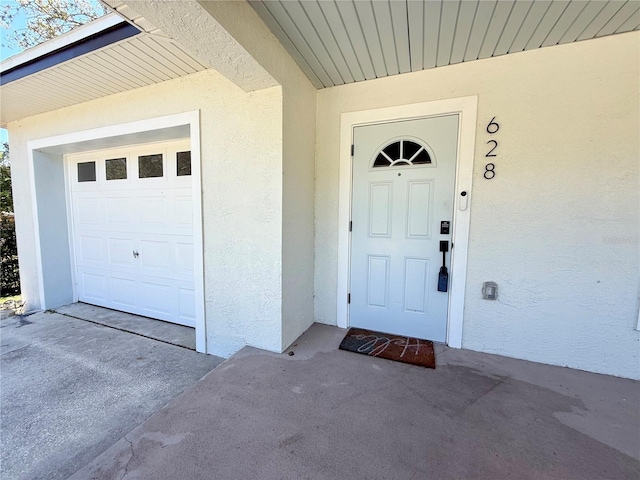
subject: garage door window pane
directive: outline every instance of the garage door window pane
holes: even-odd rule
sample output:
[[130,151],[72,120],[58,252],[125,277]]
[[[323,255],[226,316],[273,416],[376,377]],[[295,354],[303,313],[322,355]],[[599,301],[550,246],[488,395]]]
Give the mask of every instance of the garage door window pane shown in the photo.
[[182,152],[177,152],[177,176],[187,176],[191,175],[191,151],[186,151]]
[[163,154],[155,154],[154,155],[138,156],[139,172],[139,178],[163,177]]
[[96,161],[90,162],[82,162],[77,164],[78,176],[78,182],[85,182],[96,181]]
[[126,158],[118,158],[114,159],[106,159],[106,179],[110,180],[127,179],[127,173]]

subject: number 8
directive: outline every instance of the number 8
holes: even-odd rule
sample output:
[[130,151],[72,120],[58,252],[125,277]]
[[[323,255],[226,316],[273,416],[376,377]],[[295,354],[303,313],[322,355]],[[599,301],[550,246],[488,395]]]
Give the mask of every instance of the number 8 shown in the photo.
[[495,165],[492,163],[487,163],[485,167],[484,178],[489,180],[494,178],[496,174],[494,168],[495,170]]

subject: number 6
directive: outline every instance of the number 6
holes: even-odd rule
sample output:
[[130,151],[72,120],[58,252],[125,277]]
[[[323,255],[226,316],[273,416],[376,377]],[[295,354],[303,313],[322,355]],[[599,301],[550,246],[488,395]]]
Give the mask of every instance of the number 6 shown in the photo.
[[495,116],[494,116],[489,123],[486,128],[486,131],[490,134],[494,134],[498,131],[500,127],[498,123],[493,120],[495,120]]

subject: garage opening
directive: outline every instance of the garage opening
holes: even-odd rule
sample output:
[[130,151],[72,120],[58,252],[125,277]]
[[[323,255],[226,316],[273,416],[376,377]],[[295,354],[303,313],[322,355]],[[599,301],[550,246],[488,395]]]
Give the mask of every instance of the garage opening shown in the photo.
[[202,235],[202,215],[199,112],[195,111],[45,138],[28,142],[29,165],[35,225],[35,255],[31,256],[38,278],[39,300],[33,295],[27,300],[29,309],[54,309],[77,301],[195,328],[196,351],[206,352]]
[[191,143],[187,140],[131,146],[66,156],[68,177],[71,248],[78,301],[188,326],[195,327],[195,309],[191,163]]

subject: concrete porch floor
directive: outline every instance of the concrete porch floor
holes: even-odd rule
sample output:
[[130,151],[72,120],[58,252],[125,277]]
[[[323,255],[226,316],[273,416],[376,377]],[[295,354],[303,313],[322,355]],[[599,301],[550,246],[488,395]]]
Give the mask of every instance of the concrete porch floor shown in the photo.
[[352,479],[635,479],[640,478],[640,387],[639,382],[462,350],[438,347],[436,371],[336,350],[345,331],[316,324],[291,347],[294,356],[270,354],[251,348],[243,349],[71,477],[75,479]]

